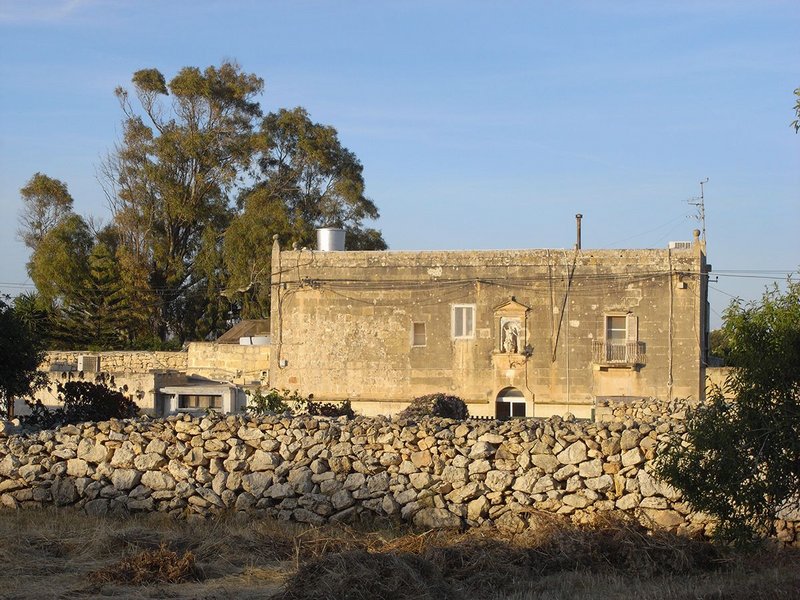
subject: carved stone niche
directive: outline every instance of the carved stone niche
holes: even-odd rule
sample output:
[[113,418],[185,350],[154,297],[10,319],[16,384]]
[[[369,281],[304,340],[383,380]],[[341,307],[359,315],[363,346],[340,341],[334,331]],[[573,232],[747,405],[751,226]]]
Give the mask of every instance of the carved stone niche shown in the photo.
[[527,343],[527,314],[530,308],[520,303],[513,297],[493,309],[496,335],[495,353],[513,355],[522,354]]

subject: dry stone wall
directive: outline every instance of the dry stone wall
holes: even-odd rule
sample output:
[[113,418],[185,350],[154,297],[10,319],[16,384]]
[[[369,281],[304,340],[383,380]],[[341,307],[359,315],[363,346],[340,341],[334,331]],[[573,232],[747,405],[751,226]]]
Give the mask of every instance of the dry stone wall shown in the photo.
[[[624,511],[652,526],[689,533],[709,533],[713,525],[707,516],[692,512],[676,490],[652,477],[650,469],[659,444],[683,429],[682,421],[663,418],[646,423],[633,420],[593,423],[566,419],[458,422],[436,418],[419,422],[360,417],[350,421],[305,417],[252,419],[235,415],[195,417],[180,415],[161,420],[143,419],[81,424],[29,435],[0,436],[0,502],[7,508],[36,507],[47,504],[78,507],[90,514],[124,514],[142,511],[161,511],[179,517],[199,518],[225,511],[244,511],[314,524],[387,518],[410,522],[420,527],[460,527],[490,524],[514,530],[524,529],[537,511],[568,515],[578,522],[602,511]],[[798,545],[795,522],[780,521],[777,533],[782,542]]]

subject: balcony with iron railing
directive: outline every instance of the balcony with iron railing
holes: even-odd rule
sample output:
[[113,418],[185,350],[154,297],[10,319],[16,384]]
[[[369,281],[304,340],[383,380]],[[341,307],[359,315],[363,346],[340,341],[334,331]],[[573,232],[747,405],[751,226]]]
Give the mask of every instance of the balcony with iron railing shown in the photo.
[[617,342],[593,341],[593,363],[606,366],[640,366],[646,364],[646,346],[644,342]]

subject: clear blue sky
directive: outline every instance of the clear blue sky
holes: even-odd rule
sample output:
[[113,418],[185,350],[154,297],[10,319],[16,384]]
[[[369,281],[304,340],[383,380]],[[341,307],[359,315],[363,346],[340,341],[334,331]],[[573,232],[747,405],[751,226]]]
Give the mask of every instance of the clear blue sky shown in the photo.
[[204,67],[231,58],[265,79],[264,111],[303,105],[316,121],[336,126],[343,142],[363,161],[368,194],[382,211],[378,225],[392,249],[425,249],[570,247],[574,242],[574,213],[583,213],[583,247],[664,247],[669,240],[688,240],[697,224],[687,200],[699,195],[699,181],[705,178],[709,259],[720,279],[712,285],[712,310],[721,314],[731,297],[758,298],[765,285],[800,266],[800,136],[792,130],[794,89],[800,86],[800,5],[799,1],[673,0],[622,0],[586,2],[308,1],[0,0],[0,289],[13,294],[25,288],[27,251],[16,236],[19,190],[37,170],[67,182],[79,213],[109,220],[105,199],[94,175],[98,164],[119,137],[121,112],[112,91],[140,68],[157,67],[169,78],[185,65]]

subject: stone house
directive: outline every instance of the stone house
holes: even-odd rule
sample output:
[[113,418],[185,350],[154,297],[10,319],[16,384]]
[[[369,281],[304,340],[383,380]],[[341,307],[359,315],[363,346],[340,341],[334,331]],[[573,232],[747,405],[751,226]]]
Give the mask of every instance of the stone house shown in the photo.
[[471,415],[493,417],[561,415],[568,412],[590,419],[598,402],[648,397],[700,399],[704,398],[706,342],[708,329],[707,266],[704,245],[696,230],[692,242],[672,242],[667,249],[625,250],[543,249],[531,250],[395,252],[281,250],[276,238],[272,254],[270,386],[299,391],[325,401],[352,400],[355,409],[369,415],[397,412],[416,396],[437,392],[453,394],[468,402]]
[[[94,352],[78,351],[49,351],[40,369],[48,374],[50,385],[36,393],[36,398],[49,406],[58,405],[55,383],[80,378],[90,381],[100,378],[116,389],[120,389],[138,404],[143,412],[156,416],[162,416],[182,412],[201,414],[210,409],[228,413],[241,411],[246,405],[245,389],[259,387],[267,383],[269,363],[268,321],[248,321],[239,324],[215,342],[190,342],[184,350],[179,352],[123,351]],[[25,414],[27,410],[21,400],[17,406],[17,413]]]

